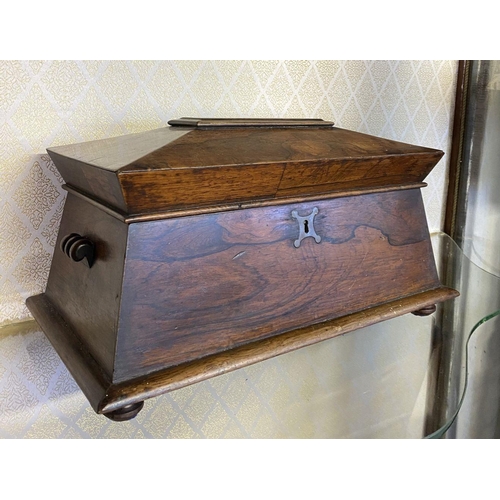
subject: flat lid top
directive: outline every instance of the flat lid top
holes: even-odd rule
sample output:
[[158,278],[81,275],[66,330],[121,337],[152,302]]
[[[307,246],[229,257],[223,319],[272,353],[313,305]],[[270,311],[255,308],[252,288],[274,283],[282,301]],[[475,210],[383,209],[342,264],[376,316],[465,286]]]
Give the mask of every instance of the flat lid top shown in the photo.
[[254,127],[292,128],[303,127],[331,127],[335,124],[329,121],[325,121],[321,119],[293,119],[271,118],[197,118],[186,117],[169,121],[168,124],[172,126],[210,128],[219,127],[217,128],[226,127],[236,128],[247,127],[245,128]]
[[213,119],[184,118],[170,122],[172,126],[141,133],[51,148],[47,151],[96,167],[112,171],[125,172],[240,165],[320,161],[382,157],[396,155],[414,155],[436,153],[436,150],[412,145],[333,127],[333,123],[321,120]]

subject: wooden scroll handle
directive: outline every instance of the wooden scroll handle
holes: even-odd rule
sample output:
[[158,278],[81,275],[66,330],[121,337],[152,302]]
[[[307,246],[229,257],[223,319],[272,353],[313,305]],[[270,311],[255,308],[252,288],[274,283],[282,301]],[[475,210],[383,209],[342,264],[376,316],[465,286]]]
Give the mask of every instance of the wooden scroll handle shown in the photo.
[[75,262],[83,261],[90,269],[95,261],[95,245],[91,240],[76,233],[71,233],[71,234],[62,239],[61,246],[62,251],[71,259]]

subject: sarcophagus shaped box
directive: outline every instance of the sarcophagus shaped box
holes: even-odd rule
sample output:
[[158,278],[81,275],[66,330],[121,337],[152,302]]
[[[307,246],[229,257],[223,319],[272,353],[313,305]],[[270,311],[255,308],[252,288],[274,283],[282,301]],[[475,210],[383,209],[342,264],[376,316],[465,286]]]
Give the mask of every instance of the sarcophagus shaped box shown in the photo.
[[171,126],[143,133],[49,149],[49,154],[65,180],[68,194],[45,293],[29,298],[26,303],[96,411],[118,421],[135,417],[147,398],[389,318],[411,312],[430,315],[436,303],[458,295],[456,291],[442,286],[437,277],[420,189],[424,179],[444,153],[341,129],[324,120],[254,120],[184,119],[169,122]]

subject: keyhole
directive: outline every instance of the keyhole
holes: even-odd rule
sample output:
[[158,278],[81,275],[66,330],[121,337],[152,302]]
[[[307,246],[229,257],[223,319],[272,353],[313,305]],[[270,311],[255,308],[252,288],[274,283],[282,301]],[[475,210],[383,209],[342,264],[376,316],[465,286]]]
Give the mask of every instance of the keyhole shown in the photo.
[[309,224],[308,220],[305,220],[304,223],[304,231],[307,235],[309,232]]

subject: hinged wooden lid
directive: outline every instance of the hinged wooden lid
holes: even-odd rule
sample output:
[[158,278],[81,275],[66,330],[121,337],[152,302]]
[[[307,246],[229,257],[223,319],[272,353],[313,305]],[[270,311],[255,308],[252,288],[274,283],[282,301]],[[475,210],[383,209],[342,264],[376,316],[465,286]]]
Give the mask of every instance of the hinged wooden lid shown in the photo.
[[442,151],[407,144],[334,127],[333,123],[321,120],[180,118],[169,122],[172,126],[137,134],[52,148],[47,150],[67,184],[78,191],[126,215],[159,213],[198,207],[216,207],[241,204],[259,200],[273,202],[300,197],[313,198],[342,193],[348,194],[423,186],[422,182],[443,155]]

